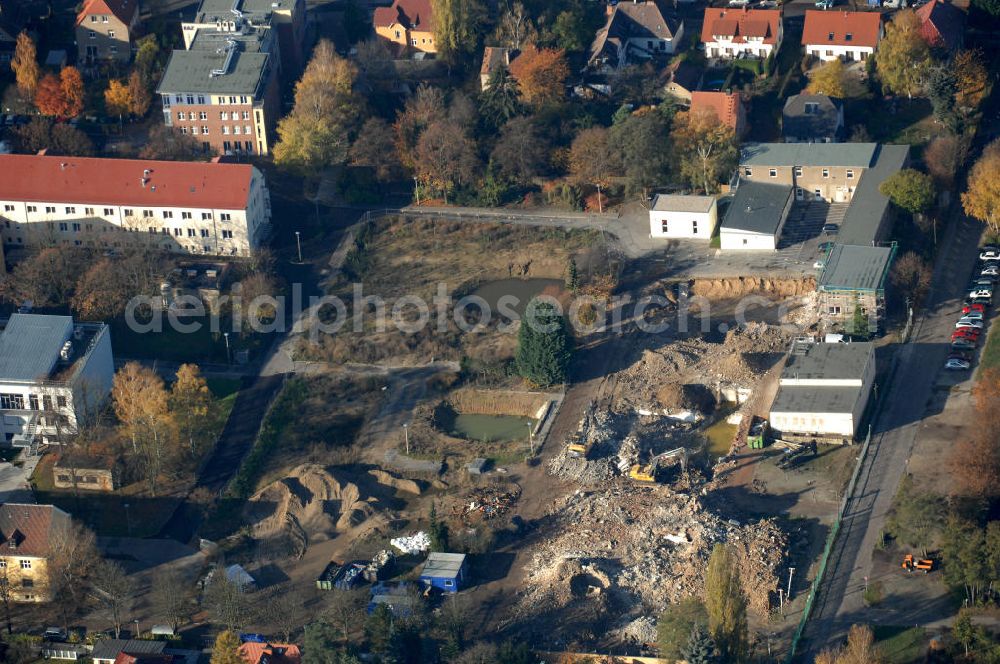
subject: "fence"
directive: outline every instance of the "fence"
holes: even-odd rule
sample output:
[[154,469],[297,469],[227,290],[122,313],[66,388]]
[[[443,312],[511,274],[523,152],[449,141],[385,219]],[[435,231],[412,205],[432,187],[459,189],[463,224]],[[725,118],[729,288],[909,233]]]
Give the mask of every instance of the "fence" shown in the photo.
[[837,538],[849,502],[852,495],[869,449],[872,436],[872,428],[869,423],[868,431],[857,463],[843,497],[837,517],[828,535],[818,569],[810,588],[805,604],[800,621],[792,640],[786,662],[791,662],[794,657],[825,575],[830,555]]

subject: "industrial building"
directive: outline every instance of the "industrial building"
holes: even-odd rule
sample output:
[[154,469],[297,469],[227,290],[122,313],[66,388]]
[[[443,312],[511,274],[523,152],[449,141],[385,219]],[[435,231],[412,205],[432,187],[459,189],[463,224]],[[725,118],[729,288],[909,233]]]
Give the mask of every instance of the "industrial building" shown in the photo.
[[466,564],[466,554],[432,552],[428,556],[419,577],[421,584],[428,588],[436,588],[445,592],[452,593],[457,592],[462,589],[467,579]]

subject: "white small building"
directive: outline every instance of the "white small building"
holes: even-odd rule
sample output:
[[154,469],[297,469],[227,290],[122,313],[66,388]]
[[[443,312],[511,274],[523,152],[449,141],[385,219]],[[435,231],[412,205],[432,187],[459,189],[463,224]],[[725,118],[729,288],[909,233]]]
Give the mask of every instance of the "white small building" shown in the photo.
[[793,188],[789,185],[763,183],[745,180],[740,180],[735,194],[722,222],[720,233],[720,248],[725,251],[733,250],[744,251],[775,251],[784,226],[787,220],[793,201]]
[[840,343],[815,343],[810,340],[794,342],[779,383],[779,390],[771,407],[770,415],[771,427],[783,434],[810,435],[851,439],[855,436],[873,388],[876,372],[874,345],[868,342]]
[[74,434],[80,421],[100,408],[110,393],[114,372],[109,327],[102,323],[75,323],[70,316],[13,314],[0,335],[0,430],[7,445],[30,448],[40,443],[60,443],[62,434]]
[[717,199],[711,196],[657,194],[654,198],[649,214],[650,222],[650,236],[654,238],[680,238],[709,240],[715,231],[718,221]]

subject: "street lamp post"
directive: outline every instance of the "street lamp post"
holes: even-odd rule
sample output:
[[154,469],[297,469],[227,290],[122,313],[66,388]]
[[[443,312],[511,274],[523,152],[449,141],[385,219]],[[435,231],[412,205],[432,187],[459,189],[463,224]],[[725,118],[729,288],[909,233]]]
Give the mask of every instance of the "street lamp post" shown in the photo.
[[300,264],[303,262],[302,255],[300,237],[300,231],[295,231],[296,242],[297,244],[298,261]]
[[529,421],[526,425],[528,429],[529,453],[533,456],[533,434],[532,425]]
[[224,336],[227,358],[227,364],[231,364],[231,356],[229,338],[229,332],[225,332],[223,336]]
[[417,176],[413,176],[414,184],[414,196],[416,200],[416,205],[419,206],[420,204],[419,189],[419,185]]
[[409,451],[408,430],[408,423],[403,423],[405,446],[406,454],[409,455]]

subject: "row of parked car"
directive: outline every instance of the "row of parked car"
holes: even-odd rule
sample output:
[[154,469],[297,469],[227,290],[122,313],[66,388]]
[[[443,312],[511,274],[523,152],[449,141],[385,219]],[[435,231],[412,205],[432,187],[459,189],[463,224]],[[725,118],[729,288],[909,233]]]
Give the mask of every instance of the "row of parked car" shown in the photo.
[[968,288],[968,294],[963,303],[962,314],[956,323],[951,339],[951,350],[945,368],[951,370],[968,370],[971,366],[973,352],[977,346],[984,331],[988,309],[991,304],[995,284],[1000,280],[1000,246],[986,245],[981,249],[976,274]]

